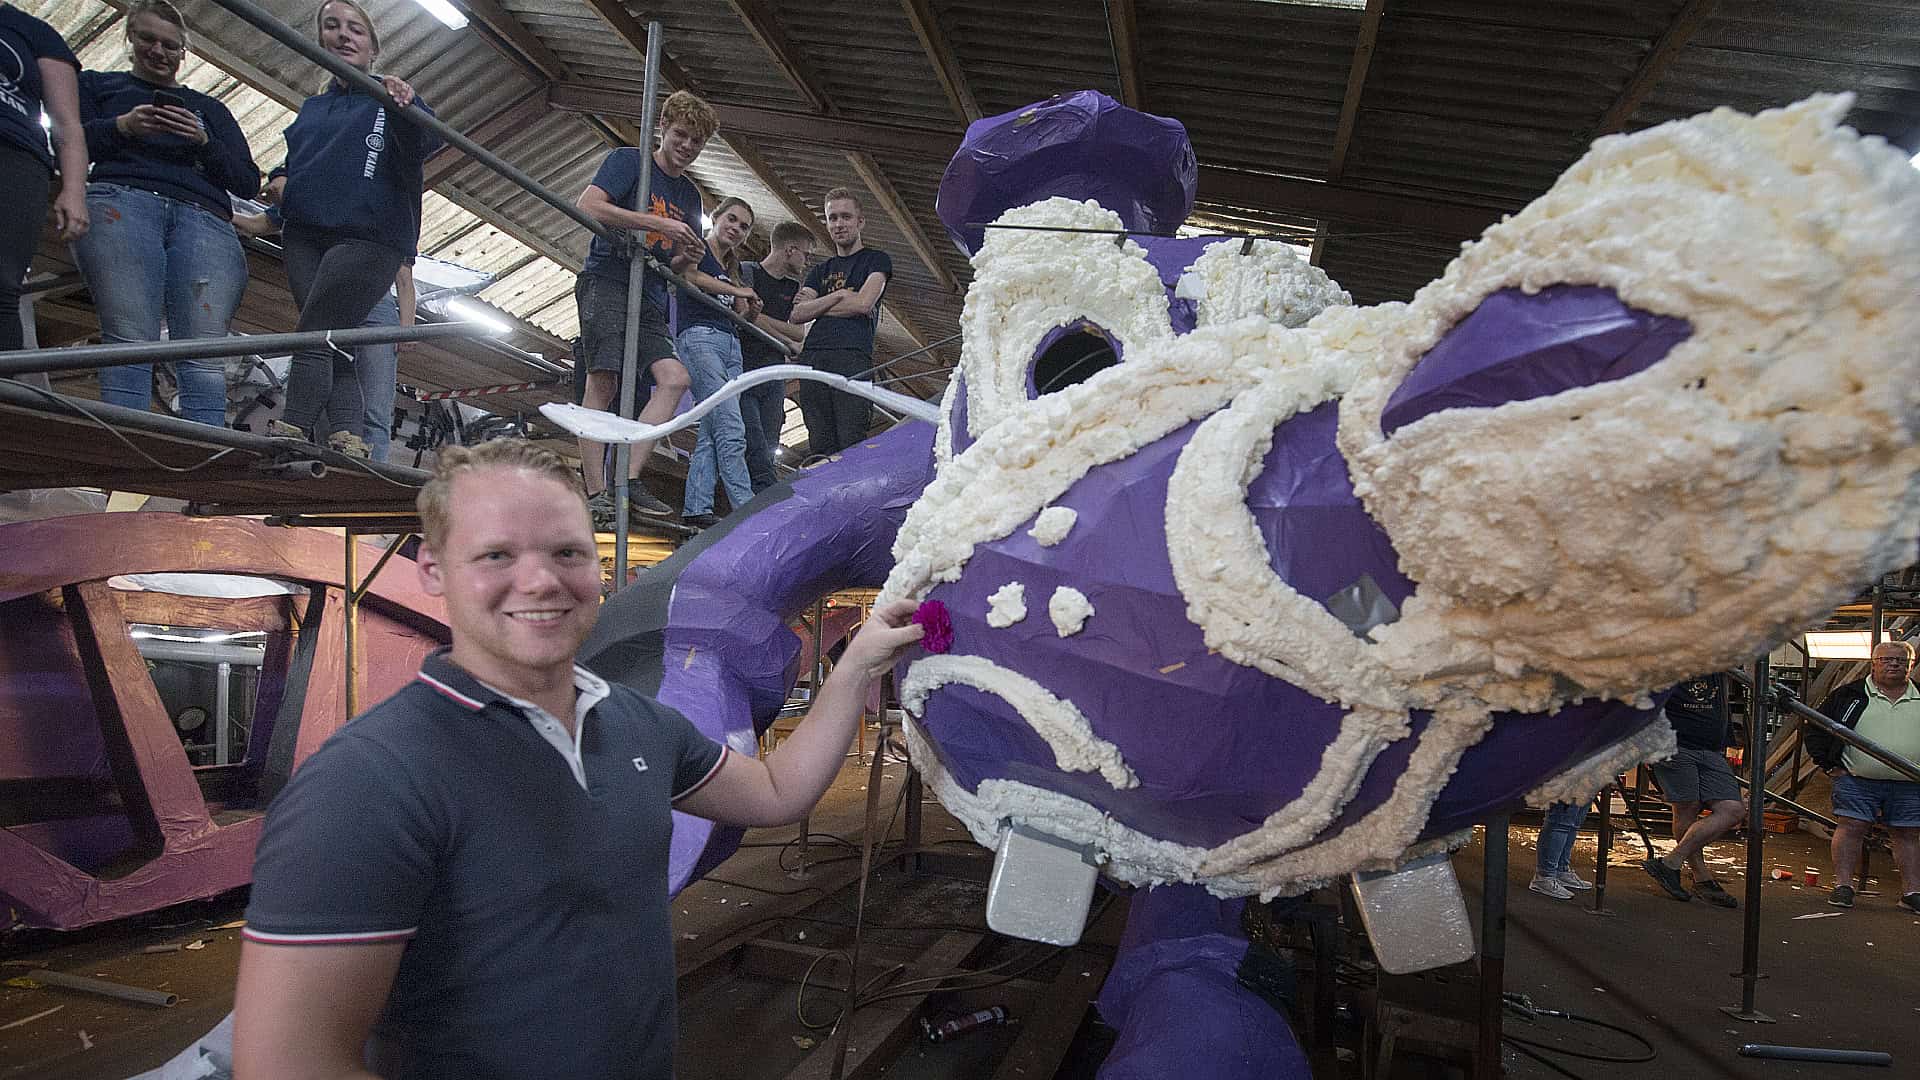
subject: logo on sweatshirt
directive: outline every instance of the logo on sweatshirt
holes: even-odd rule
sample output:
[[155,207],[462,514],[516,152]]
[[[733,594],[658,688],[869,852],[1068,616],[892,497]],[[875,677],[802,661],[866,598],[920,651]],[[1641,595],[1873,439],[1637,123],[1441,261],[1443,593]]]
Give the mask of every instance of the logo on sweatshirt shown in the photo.
[[372,130],[367,136],[365,141],[368,151],[363,168],[363,179],[371,179],[375,174],[381,154],[385,146],[384,130],[387,122],[386,110],[382,107],[377,111]]

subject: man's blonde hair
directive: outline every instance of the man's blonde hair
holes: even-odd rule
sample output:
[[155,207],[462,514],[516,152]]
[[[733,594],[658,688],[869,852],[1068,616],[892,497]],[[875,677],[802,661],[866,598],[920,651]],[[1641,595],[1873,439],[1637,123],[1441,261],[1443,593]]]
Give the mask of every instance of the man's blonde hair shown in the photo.
[[415,504],[422,523],[422,537],[425,546],[438,550],[446,537],[451,523],[451,498],[455,480],[462,473],[494,468],[523,470],[550,477],[581,497],[583,515],[585,511],[585,498],[579,473],[559,455],[524,440],[500,439],[473,446],[448,447],[439,451],[433,478],[419,491]]
[[864,215],[864,204],[857,194],[851,189],[846,187],[836,187],[826,192],[822,203],[823,207],[835,201],[847,201],[853,203],[857,211]]
[[719,127],[717,116],[710,105],[689,91],[681,90],[670,95],[662,105],[659,122],[662,129],[673,124],[679,124],[696,137],[704,140],[712,137]]

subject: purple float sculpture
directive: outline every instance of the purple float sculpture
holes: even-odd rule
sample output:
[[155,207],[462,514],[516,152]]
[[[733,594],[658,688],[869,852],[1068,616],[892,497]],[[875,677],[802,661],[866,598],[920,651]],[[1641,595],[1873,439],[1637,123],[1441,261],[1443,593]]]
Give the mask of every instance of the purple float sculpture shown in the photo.
[[[1861,581],[1908,561],[1920,530],[1920,180],[1899,152],[1840,126],[1849,99],[1823,98],[1751,117],[1725,111],[1598,143],[1543,198],[1489,230],[1410,303],[1360,308],[1280,243],[1129,237],[1169,226],[1190,210],[1192,155],[1177,125],[1080,93],[971,126],[940,195],[942,220],[974,257],[962,355],[937,427],[902,426],[767,494],[607,609],[603,667],[660,682],[661,696],[740,749],[771,716],[792,676],[793,645],[768,629],[823,589],[885,582],[881,596],[941,601],[952,615],[953,648],[902,665],[913,759],[947,807],[989,847],[1020,830],[1084,854],[1110,881],[1157,888],[1143,895],[1104,1008],[1127,1027],[1108,1076],[1164,1074],[1136,1023],[1159,1026],[1194,994],[1221,1003],[1160,1040],[1211,1076],[1305,1074],[1282,1021],[1237,999],[1231,971],[1244,947],[1223,900],[1290,895],[1356,871],[1388,869],[1459,844],[1471,823],[1521,802],[1585,797],[1619,769],[1670,751],[1658,688],[1741,661],[1825,613]],[[731,849],[732,838],[680,818],[673,884]]]

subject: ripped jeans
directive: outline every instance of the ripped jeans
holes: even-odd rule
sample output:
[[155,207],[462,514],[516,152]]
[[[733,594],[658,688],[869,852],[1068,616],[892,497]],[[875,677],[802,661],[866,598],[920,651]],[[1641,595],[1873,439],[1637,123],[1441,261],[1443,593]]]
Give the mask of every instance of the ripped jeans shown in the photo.
[[[157,341],[164,321],[170,340],[225,337],[248,281],[247,259],[231,223],[200,207],[153,193],[108,182],[87,185],[91,228],[72,248],[93,298],[106,342]],[[226,424],[226,385],[224,360],[177,362],[181,415],[190,420],[221,427]],[[146,411],[153,395],[150,363],[100,369],[101,398],[109,403]]]

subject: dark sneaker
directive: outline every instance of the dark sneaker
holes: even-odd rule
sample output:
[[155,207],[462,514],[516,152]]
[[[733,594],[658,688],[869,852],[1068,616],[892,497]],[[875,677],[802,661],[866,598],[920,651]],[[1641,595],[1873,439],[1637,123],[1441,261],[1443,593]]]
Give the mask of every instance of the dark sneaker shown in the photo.
[[1692,897],[1685,887],[1679,870],[1666,866],[1659,857],[1648,858],[1645,864],[1646,870],[1671,898],[1680,901],[1690,901]]
[[1695,883],[1694,895],[1717,907],[1732,909],[1739,907],[1737,900],[1723,889],[1716,879]]
[[711,513],[685,515],[681,520],[687,525],[699,529],[706,529],[718,524],[721,519]]
[[629,506],[632,512],[653,516],[671,516],[674,512],[669,505],[656,497],[638,480],[628,481],[627,492]]
[[615,526],[615,508],[611,494],[605,490],[588,497],[587,504],[592,520],[592,526],[596,532],[612,531]]
[[1898,902],[1898,906],[1915,914],[1920,914],[1920,891],[1916,891],[1904,895]]
[[1855,896],[1855,890],[1852,886],[1844,885],[1837,885],[1831,891],[1828,902],[1830,905],[1842,908],[1850,908],[1854,906]]

